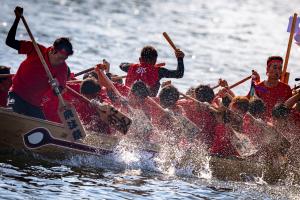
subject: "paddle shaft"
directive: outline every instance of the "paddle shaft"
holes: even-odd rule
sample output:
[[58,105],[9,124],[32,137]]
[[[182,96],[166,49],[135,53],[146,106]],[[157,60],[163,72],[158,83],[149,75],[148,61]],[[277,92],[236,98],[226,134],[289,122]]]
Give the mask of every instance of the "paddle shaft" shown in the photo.
[[91,146],[78,143],[71,142],[63,140],[57,139],[52,137],[47,141],[51,144],[57,145],[59,146],[68,148],[81,151],[90,153],[97,154],[105,155],[113,152],[114,151],[100,148],[93,147]]
[[89,99],[86,97],[82,95],[67,85],[66,88],[68,90],[73,94],[79,97],[84,101],[87,103],[91,103]]
[[6,78],[14,76],[16,74],[0,74],[0,78]]
[[99,74],[98,75],[100,76],[99,79],[102,78],[106,83],[109,88],[109,89],[114,90],[112,91],[120,97],[123,98],[123,97],[113,84],[109,78],[104,74],[102,70],[98,70]]
[[95,68],[96,67],[92,67],[90,68],[89,68],[80,72],[77,73],[73,76],[76,77],[89,72],[94,70]]
[[[45,60],[34,38],[24,17],[25,16],[21,16],[21,18],[26,29],[28,33],[30,38],[31,38],[32,42],[40,60],[44,68],[49,79],[49,82],[52,82],[54,79]],[[63,99],[58,87],[56,86],[54,89],[62,106],[64,106],[65,108],[66,105]]]
[[252,78],[252,75],[249,76],[243,79],[228,87],[228,89],[231,89],[239,85]]
[[219,84],[215,86],[210,89],[214,89],[213,90],[219,87],[221,85]]
[[174,50],[175,52],[177,49],[177,48],[169,36],[166,32],[163,32],[163,35],[167,41]]
[[295,30],[296,23],[297,19],[297,15],[298,14],[294,13],[292,24],[291,30],[290,32],[288,44],[285,58],[284,63],[284,65],[282,73],[281,82],[288,83],[288,76],[286,75],[287,71],[287,69],[290,53],[293,37]]

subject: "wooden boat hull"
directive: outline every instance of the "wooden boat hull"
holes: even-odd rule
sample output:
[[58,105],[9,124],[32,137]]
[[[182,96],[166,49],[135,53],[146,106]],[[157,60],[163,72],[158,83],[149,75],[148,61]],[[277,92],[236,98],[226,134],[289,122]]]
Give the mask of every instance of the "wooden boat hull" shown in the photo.
[[[24,145],[23,136],[26,133],[36,128],[40,127],[47,128],[53,137],[64,140],[68,140],[69,137],[62,124],[42,120],[18,114],[4,108],[0,108],[0,133],[2,134],[2,138],[0,141],[0,150],[1,152],[9,150],[19,151],[31,153],[36,153],[50,159],[64,159],[76,155],[81,155],[92,154],[83,151],[71,149],[54,145],[46,145],[40,148],[33,149],[29,149]],[[286,178],[286,166],[279,167],[265,164],[251,160],[240,159],[236,158],[224,158],[216,156],[211,156],[209,163],[210,169],[212,172],[212,176],[220,180],[241,181],[245,181],[245,177],[263,177],[264,180],[269,183],[274,183],[281,179]],[[119,137],[100,134],[87,134],[87,136],[82,143],[88,145],[106,149],[112,152],[119,143],[120,139]],[[150,145],[144,148],[149,149],[153,152],[159,151],[159,147]],[[189,158],[186,160],[193,159],[194,158]],[[98,154],[97,154],[97,156],[103,156]]]
[[[8,109],[0,108],[0,132],[3,136],[0,142],[0,149],[3,151],[11,150],[18,151],[32,152],[37,153],[50,158],[61,159],[71,155],[78,154],[87,154],[86,152],[78,151],[80,150],[66,149],[66,148],[54,145],[46,145],[40,148],[32,149],[28,149],[25,145],[23,141],[23,135],[28,132],[36,128],[42,127],[48,130],[54,138],[56,138],[68,141],[70,137],[64,128],[62,124],[52,122],[38,119],[30,117],[15,113]],[[96,135],[96,136],[92,134],[83,141],[84,144],[92,145],[98,147],[104,148],[112,151],[115,146],[119,141],[119,139],[115,137],[111,137],[103,135]],[[97,139],[94,138],[97,137]]]

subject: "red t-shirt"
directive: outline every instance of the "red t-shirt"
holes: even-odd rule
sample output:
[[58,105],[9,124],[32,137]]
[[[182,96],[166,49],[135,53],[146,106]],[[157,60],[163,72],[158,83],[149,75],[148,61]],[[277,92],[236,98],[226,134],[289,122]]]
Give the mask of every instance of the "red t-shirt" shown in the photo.
[[177,102],[177,104],[182,106],[183,107],[185,116],[190,120],[195,123],[200,130],[201,130],[201,135],[198,137],[210,147],[212,144],[215,131],[216,122],[215,118],[211,112],[210,113],[208,109],[201,109],[197,103],[191,100],[182,99]]
[[126,79],[125,84],[127,87],[131,87],[135,81],[140,80],[144,82],[150,88],[155,86],[159,80],[158,73],[159,68],[152,66],[148,64],[143,63],[141,64],[134,64],[130,66],[128,71]]
[[265,86],[264,81],[261,82],[255,86],[255,91],[258,97],[262,99],[265,103],[266,107],[266,115],[267,117],[271,117],[273,107],[278,103],[282,103],[289,99],[292,95],[292,91],[289,85],[286,84],[281,82],[278,83],[277,86],[273,87],[269,87]]
[[[43,97],[42,100],[41,106],[44,114],[47,120],[55,122],[61,123],[61,121],[58,114],[59,101],[57,96],[54,94],[52,90],[48,90]],[[76,102],[80,100],[77,98],[71,93],[67,90],[62,95],[64,100],[72,104],[76,104],[73,102]],[[80,89],[80,84],[76,83],[68,84],[69,88],[70,87],[79,93]]]
[[231,143],[229,133],[230,130],[227,129],[225,124],[224,123],[220,123],[216,125],[215,130],[215,135],[213,143],[211,150],[211,153],[216,154],[218,154],[224,156],[235,156],[239,155]]
[[[19,54],[26,54],[27,58],[21,63],[19,68],[12,82],[12,87],[11,85],[10,91],[14,92],[19,95],[22,99],[35,106],[40,106],[43,97],[46,92],[51,88],[49,84],[49,79],[41,62],[33,46],[32,42],[28,41],[21,41],[20,44]],[[47,48],[41,45],[39,45],[41,51],[43,55],[51,73],[54,78],[56,78],[60,86],[65,87],[66,82],[67,78],[67,67],[66,62],[59,66],[52,67],[49,61],[48,53],[49,53],[51,47]]]
[[249,113],[246,113],[243,118],[243,124],[242,129],[244,134],[248,135],[252,142],[253,141],[255,144],[259,144],[261,140],[262,134],[262,130],[258,126],[254,124],[252,118]]

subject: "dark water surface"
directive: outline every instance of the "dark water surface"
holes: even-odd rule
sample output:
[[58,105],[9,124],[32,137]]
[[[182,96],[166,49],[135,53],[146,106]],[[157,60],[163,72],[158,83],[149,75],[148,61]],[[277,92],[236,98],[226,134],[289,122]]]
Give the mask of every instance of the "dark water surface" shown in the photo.
[[[94,65],[105,58],[111,62],[111,71],[121,75],[123,74],[118,68],[119,63],[126,61],[137,62],[141,48],[146,45],[152,45],[157,48],[159,55],[158,61],[167,63],[167,68],[174,69],[176,65],[176,60],[173,52],[162,36],[162,32],[166,31],[174,41],[186,54],[185,61],[186,69],[184,79],[174,80],[174,84],[183,92],[189,87],[202,83],[216,84],[218,77],[226,78],[230,84],[250,75],[252,69],[256,69],[264,80],[266,58],[271,55],[285,55],[289,35],[286,31],[289,16],[298,11],[300,1],[296,0],[283,1],[277,0],[264,1],[254,0],[216,0],[212,1],[202,0],[167,0],[163,1],[155,0],[135,0],[131,1],[105,0],[50,0],[46,1],[32,0],[23,1],[9,0],[1,0],[0,25],[0,65],[12,66],[12,72],[16,72],[19,64],[24,58],[5,45],[5,38],[14,18],[13,8],[17,5],[23,6],[26,19],[37,41],[44,44],[50,45],[56,37],[67,36],[71,38],[75,51],[74,55],[68,59],[68,63],[73,72],[77,72]],[[182,172],[180,176],[170,172],[153,172],[146,170],[149,166],[140,166],[131,161],[131,157],[127,155],[123,166],[113,168],[91,158],[75,158],[60,164],[34,162],[14,157],[2,157],[0,163],[0,199],[7,199],[160,199],[299,199],[299,186],[272,186],[264,184],[254,184],[223,182],[212,179],[208,176],[190,177],[190,172]],[[300,77],[299,66],[300,53],[298,46],[293,45],[288,68],[291,73],[290,84],[294,85],[294,77]],[[21,22],[17,34],[17,39],[29,39]],[[238,94],[245,94],[251,84],[247,83],[235,89]],[[82,165],[82,159],[89,164]]]

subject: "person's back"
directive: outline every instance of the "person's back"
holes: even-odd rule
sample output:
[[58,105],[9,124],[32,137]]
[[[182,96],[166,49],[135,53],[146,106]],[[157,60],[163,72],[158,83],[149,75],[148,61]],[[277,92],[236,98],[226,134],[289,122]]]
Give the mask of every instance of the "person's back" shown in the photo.
[[125,85],[131,87],[134,82],[138,80],[142,81],[149,87],[150,91],[150,96],[156,96],[160,87],[160,83],[159,81],[163,78],[182,78],[184,73],[184,66],[183,62],[184,54],[182,51],[178,50],[174,51],[178,61],[177,70],[170,70],[163,68],[155,67],[156,61],[158,55],[156,49],[150,46],[145,46],[141,51],[140,60],[140,64],[123,63],[120,65],[120,69],[128,73],[126,78]]
[[196,102],[192,100],[187,99],[179,100],[177,104],[182,106],[183,107],[185,116],[190,120],[197,125],[201,132],[198,136],[198,138],[202,141],[209,147],[211,147],[213,140],[214,134],[215,132],[216,120],[214,115],[209,108],[209,104],[211,103],[215,96],[213,91],[209,86],[205,85],[200,85],[194,89],[192,97],[193,96],[199,101],[203,103]]

